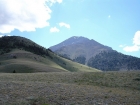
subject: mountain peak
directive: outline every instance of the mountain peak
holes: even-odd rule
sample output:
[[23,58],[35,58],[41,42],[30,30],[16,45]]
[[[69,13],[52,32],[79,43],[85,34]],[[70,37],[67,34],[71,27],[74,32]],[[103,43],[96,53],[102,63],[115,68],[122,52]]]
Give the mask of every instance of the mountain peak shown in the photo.
[[75,36],[71,37],[60,43],[49,48],[53,51],[55,51],[61,48],[62,47],[72,45],[77,43],[81,43],[87,41],[89,41],[89,39],[81,36]]
[[72,38],[76,39],[82,37],[80,36],[73,36]]
[[87,39],[87,38],[80,36],[74,36],[70,38],[76,39],[83,38]]
[[87,60],[92,57],[101,52],[102,51],[107,51],[112,50],[112,48],[105,46],[93,40],[93,39],[91,40],[87,38],[80,36],[74,36],[72,37],[71,37],[68,39],[62,42],[61,43],[54,46],[50,47],[50,49],[58,54],[63,55],[67,55],[71,58],[69,59],[75,59],[77,57],[82,56],[86,58],[86,60]]

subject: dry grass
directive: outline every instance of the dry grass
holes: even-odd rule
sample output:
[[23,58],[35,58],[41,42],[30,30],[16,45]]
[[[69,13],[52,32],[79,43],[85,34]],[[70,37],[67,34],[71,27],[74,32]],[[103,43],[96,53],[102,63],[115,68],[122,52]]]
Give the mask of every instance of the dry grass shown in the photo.
[[60,72],[68,71],[85,72],[99,72],[99,70],[92,68],[91,68],[87,66],[76,63],[66,59],[60,57],[55,54],[54,54],[50,52],[50,56],[43,57],[26,51],[22,50],[21,50],[16,49],[8,53],[1,55],[0,56],[0,72],[6,72],[11,73],[15,70],[17,71],[15,72],[21,73],[38,72]]
[[103,73],[105,72],[95,73],[75,73],[65,72],[43,73],[35,73],[29,74],[30,73],[19,74],[15,73],[11,74],[1,73],[0,76],[0,104],[3,105],[139,105],[140,103],[140,79],[140,72],[136,71],[137,72],[109,72]]
[[53,53],[49,52],[49,53],[52,57],[53,58],[52,61],[53,61],[65,69],[72,72],[102,72],[100,70],[86,66],[87,65],[83,65],[79,63],[77,63],[72,61],[61,57]]

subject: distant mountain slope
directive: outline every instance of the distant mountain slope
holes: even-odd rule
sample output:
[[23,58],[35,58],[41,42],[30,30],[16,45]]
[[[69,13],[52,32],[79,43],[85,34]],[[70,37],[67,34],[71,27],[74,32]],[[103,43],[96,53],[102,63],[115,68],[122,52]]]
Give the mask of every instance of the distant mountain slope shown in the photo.
[[64,41],[59,44],[55,45],[49,48],[53,51],[54,51],[58,50],[63,47],[66,46],[79,43],[85,41],[90,40],[88,39],[83,37],[79,37],[76,36],[72,37]]
[[54,62],[65,69],[72,72],[101,72],[101,71],[92,67],[91,67],[77,63],[72,61],[59,56],[54,53],[50,52],[49,51],[49,55],[51,56],[53,62]]
[[[112,48],[105,46],[93,40],[90,40],[86,38],[82,37],[78,37],[74,36],[75,37],[72,37],[57,45],[50,47],[51,50],[60,55],[64,57],[69,58],[77,62],[84,64],[86,64],[90,58],[94,56],[102,51],[107,51],[112,50]],[[82,58],[82,62],[81,60]]]
[[0,38],[0,72],[6,72],[10,73],[15,72],[25,73],[42,72],[70,72],[68,71],[80,72],[84,71],[85,72],[99,72],[99,70],[83,65],[79,64],[69,60],[62,58],[59,56],[50,51],[51,50],[46,49],[43,47],[30,40],[23,37],[15,36],[8,36]]
[[50,47],[51,51],[52,50],[59,55],[60,55],[68,59],[70,59],[76,62],[87,65],[91,67],[105,71],[124,70],[140,70],[140,58],[138,58],[122,54],[116,51],[112,50],[112,48],[103,45],[93,40],[90,40],[86,38],[82,37],[76,37],[74,36],[57,45]]
[[108,71],[111,70],[109,71],[120,70],[140,70],[140,58],[138,58],[126,55],[119,53],[116,51],[112,51],[108,52],[101,52],[101,53],[96,55],[96,56],[91,58],[88,62],[88,66],[90,66],[104,71]]

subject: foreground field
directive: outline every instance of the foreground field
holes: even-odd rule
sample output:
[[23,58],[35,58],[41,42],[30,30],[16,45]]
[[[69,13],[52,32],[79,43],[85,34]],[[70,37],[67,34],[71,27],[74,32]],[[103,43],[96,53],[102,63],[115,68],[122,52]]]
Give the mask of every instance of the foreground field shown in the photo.
[[140,72],[136,71],[134,72],[128,72],[91,72],[93,73],[85,72],[87,73],[80,72],[76,73],[65,72],[43,73],[30,73],[32,74],[27,73],[21,74],[15,73],[11,74],[1,73],[0,76],[0,105],[140,105]]

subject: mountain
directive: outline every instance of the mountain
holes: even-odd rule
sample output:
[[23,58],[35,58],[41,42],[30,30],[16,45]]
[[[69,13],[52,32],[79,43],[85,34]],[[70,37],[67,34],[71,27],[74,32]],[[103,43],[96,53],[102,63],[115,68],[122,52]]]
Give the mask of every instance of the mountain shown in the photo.
[[77,63],[76,63],[67,59],[63,58],[59,56],[47,49],[26,38],[17,36],[5,36],[1,38],[0,39],[0,72],[5,72],[10,73],[14,72],[19,73],[24,73],[43,72],[83,72],[81,71],[88,72],[97,72],[101,71],[96,69]]
[[87,65],[91,67],[93,67],[104,71],[108,71],[121,70],[140,70],[140,58],[135,57],[122,54],[117,52],[118,51],[113,51],[107,52],[103,51],[105,52],[102,52],[98,54],[94,57],[90,58]]
[[59,55],[65,57],[65,58],[69,58],[75,61],[83,64],[87,64],[87,63],[89,59],[102,51],[108,51],[112,50],[112,48],[105,46],[99,43],[94,40],[90,40],[87,38],[82,37],[78,37],[74,36],[75,37],[72,37],[57,45],[50,47],[50,49]]
[[49,48],[53,51],[54,51],[58,50],[62,47],[74,44],[78,43],[89,40],[90,39],[85,38],[80,36],[80,37],[75,36],[73,37],[72,37],[66,40],[61,43],[51,47]]
[[76,62],[87,65],[91,67],[105,71],[128,70],[140,70],[140,58],[135,57],[122,54],[116,51],[115,51],[111,48],[107,46],[105,46],[99,43],[92,39],[93,40],[90,40],[86,38],[82,37],[78,37],[74,36],[57,45],[50,47],[51,50],[55,52],[55,53],[68,59],[70,59]]

